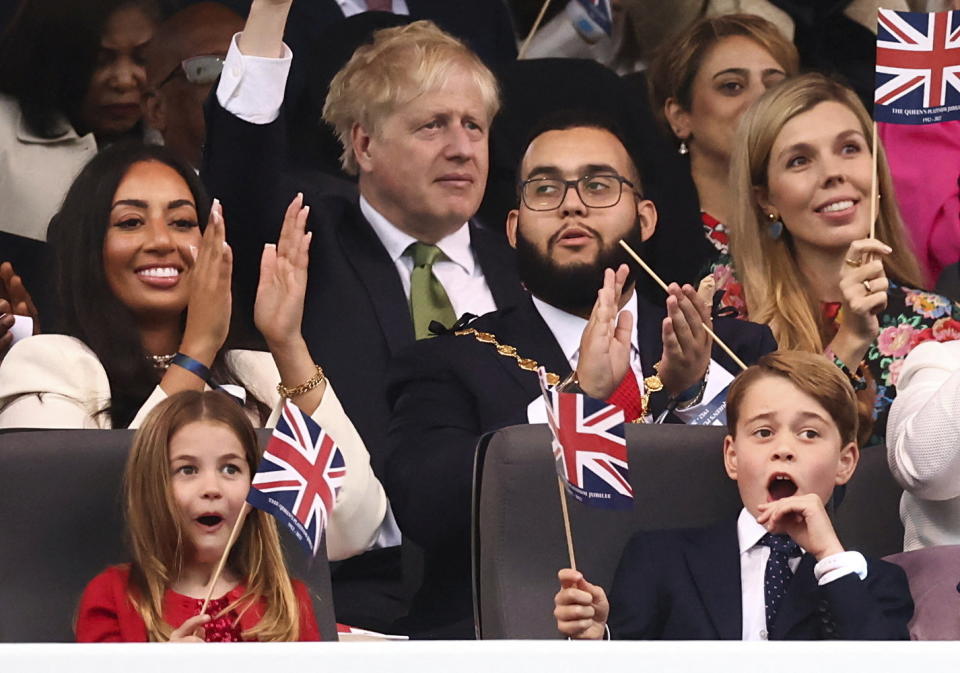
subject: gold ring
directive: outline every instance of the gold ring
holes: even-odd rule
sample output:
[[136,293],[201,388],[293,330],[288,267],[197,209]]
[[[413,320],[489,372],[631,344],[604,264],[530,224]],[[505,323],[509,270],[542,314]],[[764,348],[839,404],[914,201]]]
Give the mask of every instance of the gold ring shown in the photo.
[[867,293],[872,293],[871,284],[870,286],[869,280],[866,280],[862,281],[864,287]]
[[854,268],[862,266],[862,262],[858,260],[854,260],[850,258],[846,258],[845,263]]

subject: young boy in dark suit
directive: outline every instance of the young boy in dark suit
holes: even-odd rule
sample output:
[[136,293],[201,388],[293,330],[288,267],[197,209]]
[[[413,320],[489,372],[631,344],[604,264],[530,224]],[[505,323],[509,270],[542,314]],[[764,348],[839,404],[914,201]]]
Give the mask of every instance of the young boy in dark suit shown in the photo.
[[729,390],[726,408],[730,433],[723,444],[727,474],[737,482],[744,508],[737,519],[697,529],[638,532],[624,548],[609,602],[604,591],[570,568],[559,571],[561,588],[555,597],[555,615],[560,632],[572,638],[665,639],[906,639],[913,606],[905,575],[899,567],[843,549],[824,506],[836,486],[849,482],[859,459],[855,394],[842,373],[822,356],[794,351],[769,353],[736,378]]

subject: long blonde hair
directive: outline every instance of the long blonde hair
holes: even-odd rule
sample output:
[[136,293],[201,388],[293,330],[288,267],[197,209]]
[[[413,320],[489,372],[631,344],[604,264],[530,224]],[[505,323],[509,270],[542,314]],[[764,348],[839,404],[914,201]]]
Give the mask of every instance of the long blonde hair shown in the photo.
[[[818,298],[811,296],[796,260],[791,235],[785,230],[776,240],[767,234],[768,221],[756,198],[756,188],[766,188],[771,149],[781,130],[788,121],[824,102],[833,101],[844,105],[855,114],[868,143],[872,141],[872,120],[853,91],[821,74],[808,74],[791,79],[765,93],[743,116],[736,136],[731,163],[732,188],[737,197],[730,225],[730,248],[737,275],[742,283],[750,320],[770,325],[781,349],[796,349],[814,352],[823,352],[825,336]],[[883,147],[878,144],[878,188],[881,195],[876,233],[878,238],[893,248],[893,253],[884,259],[885,272],[894,280],[916,287],[922,286],[920,270],[905,232],[894,195],[893,185]]]
[[[170,485],[169,441],[179,429],[190,423],[203,420],[223,424],[232,430],[242,445],[251,471],[256,470],[261,453],[255,432],[243,409],[223,392],[185,391],[169,397],[152,410],[134,437],[124,476],[124,499],[128,538],[132,558],[128,596],[144,621],[150,641],[167,641],[173,629],[163,618],[163,599],[165,591],[177,577],[184,564],[184,539]],[[299,607],[284,561],[275,521],[269,514],[253,509],[244,523],[228,560],[229,566],[246,582],[246,589],[239,598],[224,609],[224,613],[235,610],[240,614],[262,602],[264,615],[255,626],[242,634],[244,638],[265,641],[296,641],[299,637]]]

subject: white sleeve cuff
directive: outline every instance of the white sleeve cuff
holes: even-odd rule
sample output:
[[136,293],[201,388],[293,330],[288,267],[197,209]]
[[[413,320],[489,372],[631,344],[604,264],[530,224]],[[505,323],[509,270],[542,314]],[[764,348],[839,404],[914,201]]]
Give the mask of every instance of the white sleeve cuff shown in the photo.
[[283,44],[283,56],[279,58],[271,58],[243,55],[238,48],[239,33],[233,37],[225,59],[221,76],[217,89],[217,99],[224,109],[242,120],[255,124],[268,124],[277,119],[283,102],[285,88],[292,60],[292,53],[287,45]]
[[548,423],[545,403],[542,395],[537,395],[528,405],[527,411],[528,423],[535,424]]
[[820,587],[849,574],[856,573],[862,581],[867,578],[867,563],[865,558],[860,552],[852,551],[844,551],[824,558],[817,563],[814,568],[814,574]]
[[[732,381],[734,377],[731,373],[712,359],[708,369],[706,386],[700,403],[683,409],[675,409],[673,413],[685,423],[693,421],[715,397],[724,391]],[[716,425],[724,425],[719,418],[711,424]]]

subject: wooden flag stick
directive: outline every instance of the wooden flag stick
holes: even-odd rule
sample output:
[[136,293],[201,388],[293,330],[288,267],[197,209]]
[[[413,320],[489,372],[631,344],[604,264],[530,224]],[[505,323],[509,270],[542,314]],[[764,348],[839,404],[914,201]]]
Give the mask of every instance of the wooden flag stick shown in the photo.
[[213,575],[210,580],[208,590],[199,614],[204,614],[226,561],[238,535],[240,527],[245,520],[246,516],[251,509],[251,505],[245,502],[243,507],[234,524],[224,550]]
[[[669,293],[668,287],[664,281],[642,259],[623,239],[618,242],[638,264],[656,281],[665,292]],[[741,369],[745,370],[747,366],[714,332],[709,326],[702,322],[701,323],[703,327],[714,341]]]
[[576,563],[570,523],[567,502],[566,491],[562,479],[558,473],[557,477],[563,517],[566,537],[570,567],[571,569],[576,570]]
[[872,149],[872,169],[870,199],[870,224],[869,237],[872,239],[876,238],[876,228],[878,192],[878,132],[876,120],[873,124]]
[[545,0],[538,15],[533,24],[518,53],[518,60],[523,59],[531,41],[538,28],[552,0]]

